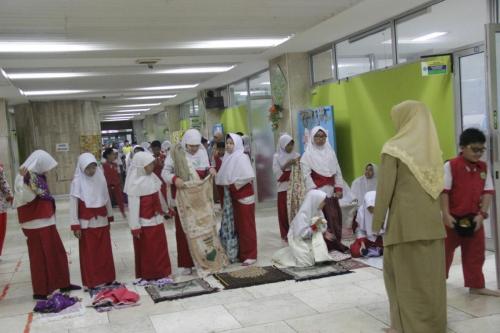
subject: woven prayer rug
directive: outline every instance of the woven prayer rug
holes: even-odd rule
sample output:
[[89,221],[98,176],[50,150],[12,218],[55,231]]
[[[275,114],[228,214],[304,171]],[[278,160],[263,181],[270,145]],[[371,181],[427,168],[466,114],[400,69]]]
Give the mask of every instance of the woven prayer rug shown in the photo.
[[286,273],[273,266],[259,267],[253,266],[240,270],[231,272],[214,274],[214,277],[227,289],[232,289],[241,288],[258,285],[278,282],[293,279],[293,276]]
[[169,301],[178,299],[196,296],[212,293],[219,291],[219,289],[213,287],[206,281],[202,279],[195,279],[191,280],[177,283],[167,284],[161,287],[154,285],[149,285],[145,287],[145,289],[151,297],[154,303],[165,301]]

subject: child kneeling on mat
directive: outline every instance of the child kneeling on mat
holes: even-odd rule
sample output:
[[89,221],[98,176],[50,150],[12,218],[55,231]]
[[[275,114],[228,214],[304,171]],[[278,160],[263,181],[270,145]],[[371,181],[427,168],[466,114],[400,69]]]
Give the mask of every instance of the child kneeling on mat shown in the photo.
[[276,252],[273,257],[273,261],[278,264],[284,266],[290,266],[303,267],[314,266],[317,262],[331,261],[323,235],[328,239],[333,239],[333,235],[327,231],[327,223],[323,215],[322,210],[325,204],[326,195],[323,191],[317,190],[310,190],[305,197],[298,213],[292,221],[288,234],[288,240],[289,246]]
[[356,258],[363,257],[380,257],[383,253],[383,248],[382,231],[378,234],[373,232],[372,228],[374,207],[375,205],[376,191],[370,191],[365,194],[363,204],[358,209],[356,220],[358,227],[356,231],[356,240],[350,247],[352,257]]

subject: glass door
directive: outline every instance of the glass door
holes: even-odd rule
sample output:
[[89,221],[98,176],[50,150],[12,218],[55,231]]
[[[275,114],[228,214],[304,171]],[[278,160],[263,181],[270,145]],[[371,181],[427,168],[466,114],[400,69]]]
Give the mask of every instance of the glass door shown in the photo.
[[[456,75],[455,78],[456,120],[457,127],[456,132],[457,144],[460,133],[467,128],[477,128],[483,131],[489,139],[490,136],[489,115],[487,99],[488,95],[486,81],[486,57],[483,44],[469,48],[454,53],[454,66]],[[494,246],[492,230],[492,220],[486,220],[484,224],[485,228],[486,240],[488,250],[494,250]],[[488,163],[488,168],[492,171],[491,156],[489,149],[483,157],[484,161]],[[490,216],[492,213],[492,209],[490,209]]]
[[[500,24],[488,24],[486,31],[486,44],[487,60],[486,65],[488,77],[488,99],[490,138],[490,149],[493,178],[496,190],[500,189],[500,156],[499,137],[500,131],[498,127],[498,115],[500,96],[500,83],[499,79],[500,67]],[[492,237],[494,244],[496,261],[497,279],[498,288],[500,288],[500,255],[499,251],[500,229],[498,223],[498,214],[500,207],[500,197],[497,191],[494,201],[492,218]]]

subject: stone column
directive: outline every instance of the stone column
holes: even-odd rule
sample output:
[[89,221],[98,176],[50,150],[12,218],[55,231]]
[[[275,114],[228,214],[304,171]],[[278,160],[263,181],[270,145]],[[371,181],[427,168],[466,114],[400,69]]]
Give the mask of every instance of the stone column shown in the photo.
[[100,161],[101,147],[101,127],[97,104],[90,101],[54,101],[50,102],[32,102],[28,104],[19,105],[14,108],[20,160],[21,164],[35,149],[43,149],[53,156],[58,162],[57,168],[49,173],[48,182],[52,193],[56,195],[64,195],[69,193],[70,184],[73,177],[78,156],[84,152],[92,152]]
[[180,106],[178,105],[170,105],[166,107],[166,126],[167,132],[166,132],[168,140],[172,141],[172,133],[180,130]]
[[[311,79],[309,54],[305,53],[289,53],[270,60],[269,66],[273,95],[278,90],[275,86],[283,82],[283,101],[281,106],[283,109],[282,113],[283,117],[280,119],[278,128],[275,132],[275,139],[276,141],[281,133],[286,132],[290,134],[297,143],[297,116],[299,111],[308,108],[310,101]],[[284,82],[278,76],[284,75]],[[274,101],[277,96],[273,96]]]
[[14,171],[12,169],[13,165],[10,142],[9,137],[10,139],[9,118],[8,120],[9,114],[7,108],[6,100],[0,99],[0,161],[3,165],[5,175],[12,188],[13,176]]

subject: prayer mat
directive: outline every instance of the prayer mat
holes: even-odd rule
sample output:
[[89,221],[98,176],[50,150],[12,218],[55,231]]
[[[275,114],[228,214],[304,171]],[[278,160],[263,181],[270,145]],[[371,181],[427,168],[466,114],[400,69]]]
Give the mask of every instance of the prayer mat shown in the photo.
[[283,272],[293,276],[296,281],[301,281],[317,279],[332,276],[347,274],[353,273],[342,266],[336,263],[321,263],[316,265],[308,267],[288,267],[278,268]]
[[352,270],[369,267],[369,266],[359,261],[352,259],[350,259],[348,260],[341,261],[336,263],[339,265],[340,265],[347,270]]
[[145,287],[145,289],[151,297],[154,303],[165,301],[170,301],[178,299],[202,295],[212,293],[219,291],[219,289],[212,287],[209,283],[202,279],[199,278],[191,280],[177,283],[167,284],[161,287],[154,285],[149,285]]
[[214,277],[227,289],[232,289],[241,288],[258,285],[279,282],[293,279],[293,276],[282,271],[275,267],[271,266],[261,267],[253,266],[240,270],[231,272],[214,274]]
[[331,257],[333,261],[338,262],[347,260],[352,258],[351,254],[347,253],[343,253],[335,250],[329,252],[329,256]]

